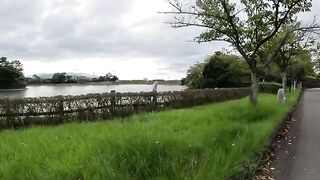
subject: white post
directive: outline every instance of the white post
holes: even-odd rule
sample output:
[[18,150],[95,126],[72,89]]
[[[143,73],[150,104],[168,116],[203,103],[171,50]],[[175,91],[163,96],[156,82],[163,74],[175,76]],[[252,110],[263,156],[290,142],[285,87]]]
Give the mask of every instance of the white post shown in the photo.
[[280,103],[284,104],[285,102],[285,98],[286,100],[285,95],[285,91],[282,87],[282,89],[279,89],[277,95],[277,101]]
[[156,80],[153,85],[153,89],[152,90],[153,92],[157,92],[158,82]]

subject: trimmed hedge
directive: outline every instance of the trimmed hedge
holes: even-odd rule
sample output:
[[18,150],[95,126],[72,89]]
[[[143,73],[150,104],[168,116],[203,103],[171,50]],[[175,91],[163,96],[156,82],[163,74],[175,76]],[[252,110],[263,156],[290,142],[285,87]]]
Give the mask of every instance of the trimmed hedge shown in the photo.
[[310,79],[306,79],[303,83],[303,87],[306,88],[319,88],[320,86],[320,80]]
[[215,102],[220,102],[230,100],[243,98],[249,95],[250,89],[248,88],[235,88],[233,89],[211,89],[175,92],[164,92],[156,93],[152,92],[138,93],[114,93],[92,94],[76,96],[68,96],[46,97],[35,98],[13,99],[0,99],[0,129],[14,127],[14,128],[27,126],[37,124],[42,125],[59,124],[71,121],[90,121],[100,119],[109,119],[128,116],[137,113],[143,112],[158,111],[169,108],[183,108]]
[[282,84],[273,82],[260,82],[259,85],[259,92],[266,93],[268,93],[277,94],[278,90],[282,88]]

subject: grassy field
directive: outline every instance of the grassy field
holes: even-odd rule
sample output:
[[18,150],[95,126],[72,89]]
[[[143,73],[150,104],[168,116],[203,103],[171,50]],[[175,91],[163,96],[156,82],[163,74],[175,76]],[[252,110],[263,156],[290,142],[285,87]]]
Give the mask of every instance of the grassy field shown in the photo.
[[259,98],[259,105],[255,108],[250,107],[247,99],[231,101],[223,103],[201,106],[189,109],[176,110],[138,115],[126,119],[103,122],[63,125],[56,127],[36,127],[25,130],[13,131],[9,130],[0,132],[0,179],[171,179],[222,179],[236,175],[241,180],[244,165],[255,166],[254,162],[249,160],[264,146],[267,139],[291,107],[299,92],[295,92],[289,99],[288,105],[278,105],[274,95],[262,94]]

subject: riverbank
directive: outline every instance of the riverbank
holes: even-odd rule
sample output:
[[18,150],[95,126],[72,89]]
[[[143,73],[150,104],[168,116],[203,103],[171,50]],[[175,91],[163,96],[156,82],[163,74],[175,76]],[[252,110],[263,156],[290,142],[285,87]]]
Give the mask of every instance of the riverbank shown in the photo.
[[26,87],[22,88],[18,88],[14,89],[7,88],[9,89],[0,89],[0,92],[4,92],[13,91],[23,91],[27,89]]
[[[61,83],[57,84],[51,83],[33,84],[29,84],[28,86],[55,86],[59,85],[64,86],[87,85],[153,85],[154,81],[120,81],[118,82],[91,82],[73,83]],[[158,82],[159,85],[181,85],[176,81],[164,81],[162,82]]]
[[[59,84],[51,83],[38,83],[28,84],[28,86],[34,86],[53,85],[51,86],[58,85],[71,85],[69,86],[76,85],[151,85],[156,81],[138,80],[118,80],[120,81],[112,82],[108,81],[100,82],[86,82],[68,83],[57,83]],[[181,81],[179,80],[161,80],[156,82],[161,85],[181,85]]]
[[0,83],[0,91],[4,91],[15,90],[21,90],[26,89],[26,84],[21,84],[23,83],[17,84],[19,83],[15,84],[4,84]]
[[[62,95],[65,96],[69,95],[73,96],[78,95],[83,95],[95,93],[109,93],[113,90],[123,93],[130,92],[152,92],[152,85],[145,85],[123,84],[119,84],[115,85],[109,84],[102,84],[96,83],[98,84],[68,84],[46,85],[35,85],[29,86],[24,90],[18,91],[14,91],[6,90],[0,91],[0,98],[15,98],[38,97],[49,97]],[[186,89],[186,87],[178,85],[161,85],[161,83],[158,87],[158,92],[171,91],[181,91]]]
[[267,140],[292,106],[298,96],[296,92],[288,97],[288,104],[284,105],[277,104],[275,95],[264,94],[259,96],[259,105],[252,111],[247,98],[238,100],[186,109],[168,111],[157,113],[148,113],[110,122],[104,122],[61,125],[57,127],[35,127],[27,130],[7,131],[0,132],[0,179],[7,179],[103,179],[126,179],[130,178],[137,179],[163,178],[174,179],[225,179],[232,176],[245,180],[252,172],[242,171],[249,164],[253,171],[258,163],[251,160],[253,156],[263,148]]

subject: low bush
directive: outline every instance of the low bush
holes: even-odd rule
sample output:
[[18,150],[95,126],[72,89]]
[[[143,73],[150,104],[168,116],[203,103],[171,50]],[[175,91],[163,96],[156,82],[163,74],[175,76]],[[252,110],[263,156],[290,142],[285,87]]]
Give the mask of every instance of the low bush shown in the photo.
[[282,88],[282,84],[273,82],[260,82],[259,85],[259,92],[264,93],[266,93],[277,94],[278,90]]

